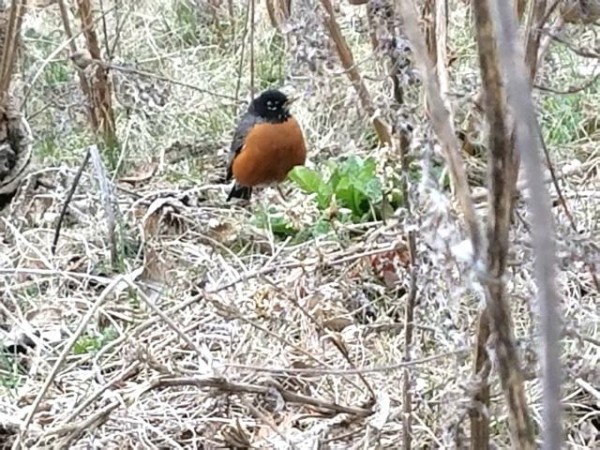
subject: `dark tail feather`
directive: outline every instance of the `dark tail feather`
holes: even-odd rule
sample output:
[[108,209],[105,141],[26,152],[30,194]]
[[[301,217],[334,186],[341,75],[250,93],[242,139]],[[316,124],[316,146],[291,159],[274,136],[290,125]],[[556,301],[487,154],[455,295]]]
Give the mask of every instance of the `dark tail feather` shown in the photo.
[[235,183],[230,192],[228,196],[226,201],[230,201],[232,198],[236,198],[244,200],[250,200],[252,193],[252,187],[248,187],[242,186],[237,183]]

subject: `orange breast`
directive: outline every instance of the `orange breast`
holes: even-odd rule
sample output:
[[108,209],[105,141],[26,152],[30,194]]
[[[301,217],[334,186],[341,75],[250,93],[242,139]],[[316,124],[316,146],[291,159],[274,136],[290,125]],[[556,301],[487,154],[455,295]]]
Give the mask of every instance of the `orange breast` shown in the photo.
[[305,143],[302,131],[296,119],[292,117],[285,122],[280,124],[263,123],[254,126],[247,136],[240,153],[233,162],[232,167],[233,175],[238,183],[247,187],[269,184],[283,181],[294,166],[304,164],[306,157]]

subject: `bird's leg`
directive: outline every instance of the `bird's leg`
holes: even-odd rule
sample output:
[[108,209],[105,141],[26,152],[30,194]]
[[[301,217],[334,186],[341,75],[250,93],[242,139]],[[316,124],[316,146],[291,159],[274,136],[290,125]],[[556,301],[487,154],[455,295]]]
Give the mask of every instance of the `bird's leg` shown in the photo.
[[284,203],[284,205],[287,201],[283,192],[279,184],[278,185],[277,183],[276,188],[280,195]]

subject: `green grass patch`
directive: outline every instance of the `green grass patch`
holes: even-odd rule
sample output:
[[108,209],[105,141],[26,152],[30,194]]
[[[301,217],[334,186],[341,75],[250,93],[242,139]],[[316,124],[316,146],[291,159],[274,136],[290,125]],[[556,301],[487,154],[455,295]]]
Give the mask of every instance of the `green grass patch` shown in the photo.
[[578,139],[584,131],[582,127],[585,121],[585,113],[583,109],[583,102],[584,96],[580,94],[574,94],[563,96],[549,95],[544,97],[542,101],[541,115],[541,122],[547,144],[551,146],[564,145],[569,143]]
[[84,335],[79,338],[74,345],[73,350],[74,354],[78,355],[92,353],[96,353],[104,347],[104,346],[118,337],[118,332],[111,327],[108,327],[102,330],[100,334],[93,336],[89,334]]

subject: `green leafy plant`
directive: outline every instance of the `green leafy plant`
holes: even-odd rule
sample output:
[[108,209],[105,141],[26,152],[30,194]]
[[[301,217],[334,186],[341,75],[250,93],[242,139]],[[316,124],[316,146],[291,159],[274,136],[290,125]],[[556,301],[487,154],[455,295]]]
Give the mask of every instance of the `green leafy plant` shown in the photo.
[[274,235],[281,238],[292,237],[292,243],[298,243],[303,242],[318,235],[326,234],[331,231],[331,225],[329,221],[323,218],[318,219],[316,222],[304,229],[300,229],[290,223],[283,213],[277,212],[270,208],[268,211],[262,210],[258,212],[255,218],[255,224],[264,229],[270,229]]
[[14,355],[4,350],[4,343],[0,340],[0,387],[8,389],[14,389],[19,385],[23,374],[23,369],[18,362]]
[[255,218],[255,223],[262,228],[272,230],[273,235],[280,237],[292,237],[294,242],[301,242],[317,236],[329,233],[333,230],[332,218],[339,222],[358,222],[380,218],[384,213],[391,214],[403,201],[400,189],[393,189],[384,196],[382,183],[378,176],[375,158],[362,158],[354,154],[341,161],[328,162],[329,176],[325,178],[319,171],[303,166],[297,166],[290,172],[289,177],[305,193],[314,194],[317,208],[324,213],[315,219],[313,223],[301,229],[289,222],[283,213],[272,210],[258,212]]
[[109,327],[103,330],[99,336],[95,336],[85,335],[81,336],[75,344],[73,350],[76,355],[84,354],[98,351],[111,341],[118,337],[118,333],[113,328]]
[[255,221],[256,225],[262,228],[272,230],[273,235],[281,237],[294,236],[299,231],[288,222],[283,215],[278,213],[271,209],[267,210],[269,211],[260,210],[255,217]]
[[380,205],[383,199],[383,190],[381,182],[377,176],[375,159],[369,158],[363,159],[355,155],[351,155],[342,162],[329,162],[331,173],[326,181],[320,173],[312,169],[302,166],[295,167],[289,176],[305,193],[316,194],[317,207],[322,210],[328,208],[334,199],[339,207],[349,209],[352,213],[353,218],[358,221],[363,219],[367,215],[372,215],[376,206]]
[[174,9],[176,17],[176,23],[180,26],[179,34],[184,43],[189,46],[195,46],[199,44],[199,29],[201,25],[199,20],[197,8],[189,0],[182,0],[175,2]]
[[314,170],[303,166],[297,166],[290,172],[289,176],[304,192],[317,194],[317,203],[319,208],[323,209],[329,206],[333,193],[331,185],[325,182],[320,174]]

